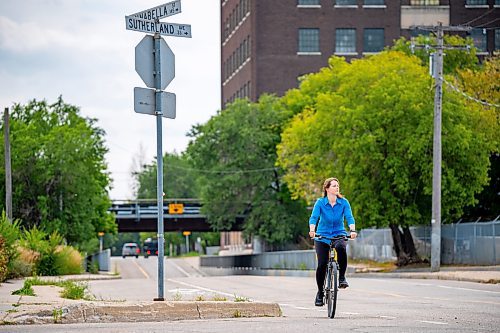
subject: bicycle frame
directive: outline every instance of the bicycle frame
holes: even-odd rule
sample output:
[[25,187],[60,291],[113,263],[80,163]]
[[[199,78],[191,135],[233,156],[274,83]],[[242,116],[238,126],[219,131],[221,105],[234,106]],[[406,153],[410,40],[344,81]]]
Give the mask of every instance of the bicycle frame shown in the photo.
[[326,239],[330,241],[330,255],[328,263],[327,268],[324,285],[324,300],[328,307],[327,312],[329,318],[334,318],[336,309],[337,296],[338,290],[338,273],[339,267],[337,261],[337,252],[334,246],[337,240],[346,240],[351,237],[343,235],[332,238],[325,237],[320,235],[316,235],[318,239]]

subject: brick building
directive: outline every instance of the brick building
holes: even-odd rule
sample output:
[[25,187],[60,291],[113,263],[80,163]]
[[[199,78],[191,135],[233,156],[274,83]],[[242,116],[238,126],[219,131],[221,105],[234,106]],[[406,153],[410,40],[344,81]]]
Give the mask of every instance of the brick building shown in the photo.
[[438,21],[446,25],[467,25],[474,28],[469,32],[460,34],[470,36],[483,56],[500,48],[500,0],[283,0],[221,0],[221,55],[222,107],[237,98],[247,97],[254,102],[262,93],[268,92],[282,95],[289,89],[298,86],[299,76],[313,72],[327,65],[328,58],[333,54],[343,56],[349,59],[379,52],[386,46],[392,45],[394,40],[402,36],[409,37],[417,33],[410,27],[421,25],[436,25]]

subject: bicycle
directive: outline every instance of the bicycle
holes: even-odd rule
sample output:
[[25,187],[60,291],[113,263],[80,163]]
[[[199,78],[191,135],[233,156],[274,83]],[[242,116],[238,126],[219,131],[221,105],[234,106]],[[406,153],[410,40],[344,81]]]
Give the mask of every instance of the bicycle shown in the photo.
[[325,280],[323,288],[324,292],[324,303],[327,304],[327,313],[329,318],[334,318],[336,309],[337,298],[338,288],[338,271],[339,269],[337,261],[337,253],[334,245],[337,240],[346,240],[350,239],[350,236],[341,235],[330,238],[320,235],[316,235],[316,239],[325,239],[330,241],[330,256],[328,264],[327,269]]

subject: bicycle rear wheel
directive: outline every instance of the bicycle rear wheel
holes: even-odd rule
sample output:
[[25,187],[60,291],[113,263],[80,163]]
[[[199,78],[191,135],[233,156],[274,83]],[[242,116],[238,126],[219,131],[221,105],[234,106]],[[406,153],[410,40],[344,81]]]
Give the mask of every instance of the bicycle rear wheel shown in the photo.
[[327,297],[328,315],[329,318],[334,318],[336,309],[337,296],[338,288],[338,270],[337,266],[334,261],[330,266],[329,264],[328,273],[327,291],[328,295]]

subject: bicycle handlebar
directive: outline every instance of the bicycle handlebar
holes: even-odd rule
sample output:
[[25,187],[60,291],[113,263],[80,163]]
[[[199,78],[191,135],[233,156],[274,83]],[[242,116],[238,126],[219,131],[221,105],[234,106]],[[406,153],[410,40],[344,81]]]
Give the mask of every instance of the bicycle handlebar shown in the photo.
[[324,236],[316,234],[315,237],[315,238],[322,239],[322,238],[330,241],[340,240],[342,239],[347,240],[352,239],[350,234],[346,236],[347,235],[343,235],[335,236],[332,238],[331,238]]

